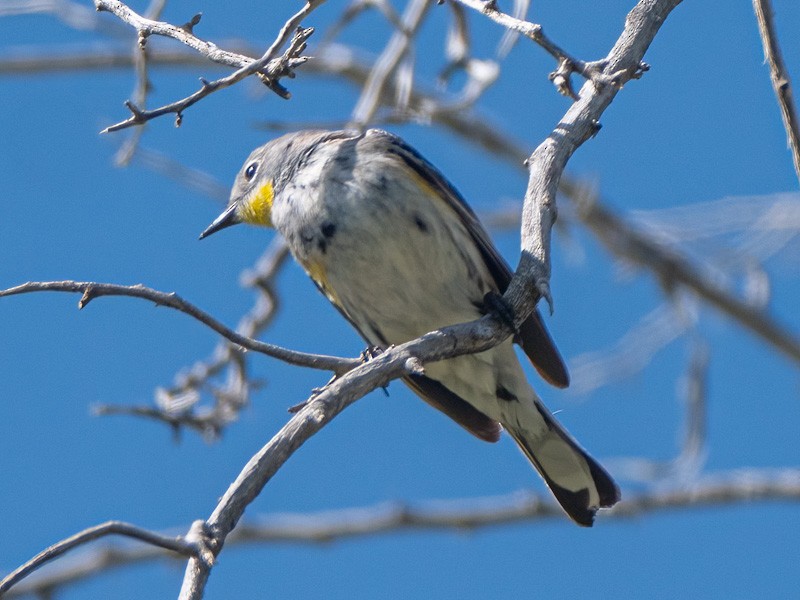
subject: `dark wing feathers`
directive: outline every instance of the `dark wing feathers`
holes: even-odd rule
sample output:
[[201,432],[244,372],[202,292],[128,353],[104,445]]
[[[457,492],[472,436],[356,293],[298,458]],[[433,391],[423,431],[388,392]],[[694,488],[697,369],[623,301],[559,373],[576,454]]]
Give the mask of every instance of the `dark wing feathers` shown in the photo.
[[435,408],[441,411],[478,438],[488,442],[496,442],[500,439],[501,425],[481,412],[439,382],[422,375],[411,375],[403,379],[405,383],[426,402]]
[[[497,250],[475,214],[459,193],[433,165],[399,138],[389,133],[372,129],[368,134],[384,138],[387,143],[387,151],[401,159],[425,181],[441,194],[464,224],[479,249],[500,293],[505,293],[513,275],[511,269]],[[522,348],[542,377],[551,384],[558,387],[567,387],[569,383],[569,376],[564,362],[542,320],[539,311],[535,310],[520,328],[515,340]]]

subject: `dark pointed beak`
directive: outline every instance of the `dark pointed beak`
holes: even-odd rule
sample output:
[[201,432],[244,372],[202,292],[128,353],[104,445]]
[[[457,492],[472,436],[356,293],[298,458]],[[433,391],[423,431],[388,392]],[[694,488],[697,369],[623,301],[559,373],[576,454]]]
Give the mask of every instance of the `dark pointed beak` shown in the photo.
[[210,235],[225,228],[239,223],[240,221],[236,212],[237,203],[233,203],[228,206],[223,213],[219,216],[200,234],[199,239],[201,240]]

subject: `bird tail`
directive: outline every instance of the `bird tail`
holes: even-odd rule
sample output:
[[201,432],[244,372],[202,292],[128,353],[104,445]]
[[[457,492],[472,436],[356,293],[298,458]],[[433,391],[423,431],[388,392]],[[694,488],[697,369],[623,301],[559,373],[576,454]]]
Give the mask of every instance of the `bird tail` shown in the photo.
[[583,526],[592,526],[595,514],[599,508],[613,506],[620,498],[620,492],[615,482],[605,469],[584,450],[577,443],[538,400],[534,400],[536,422],[524,427],[524,423],[517,427],[504,424],[506,429],[543,478],[561,506],[571,519]]

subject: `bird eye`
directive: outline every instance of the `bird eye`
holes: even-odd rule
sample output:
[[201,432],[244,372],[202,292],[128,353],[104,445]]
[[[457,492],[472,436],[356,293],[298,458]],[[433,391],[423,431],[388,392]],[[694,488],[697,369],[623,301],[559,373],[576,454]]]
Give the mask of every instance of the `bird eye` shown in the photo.
[[254,162],[247,166],[244,173],[246,181],[252,180],[256,173],[258,167],[258,163]]

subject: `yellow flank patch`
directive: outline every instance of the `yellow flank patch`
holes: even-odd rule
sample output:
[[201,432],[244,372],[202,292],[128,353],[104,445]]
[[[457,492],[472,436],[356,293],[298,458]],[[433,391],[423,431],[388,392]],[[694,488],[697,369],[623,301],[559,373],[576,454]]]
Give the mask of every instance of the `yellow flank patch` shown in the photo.
[[272,182],[268,181],[247,198],[242,207],[241,216],[246,223],[269,227],[273,227],[271,215],[274,194]]
[[303,266],[308,274],[323,293],[335,306],[342,307],[338,297],[330,286],[322,263],[308,261],[304,261]]

